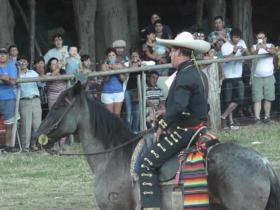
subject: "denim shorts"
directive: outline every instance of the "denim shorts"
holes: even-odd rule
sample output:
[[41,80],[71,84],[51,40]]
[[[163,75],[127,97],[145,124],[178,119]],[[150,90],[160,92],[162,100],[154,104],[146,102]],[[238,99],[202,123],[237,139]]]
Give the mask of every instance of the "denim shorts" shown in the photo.
[[14,121],[14,116],[16,104],[16,100],[15,99],[11,99],[9,100],[0,100],[0,113],[4,118],[4,124],[12,124]]
[[121,92],[117,93],[102,93],[101,96],[101,102],[105,104],[119,103],[124,101],[124,92]]
[[234,102],[238,104],[242,104],[244,100],[244,92],[245,94],[244,84],[241,78],[232,78],[230,79],[225,79],[222,86],[223,98],[224,102]]

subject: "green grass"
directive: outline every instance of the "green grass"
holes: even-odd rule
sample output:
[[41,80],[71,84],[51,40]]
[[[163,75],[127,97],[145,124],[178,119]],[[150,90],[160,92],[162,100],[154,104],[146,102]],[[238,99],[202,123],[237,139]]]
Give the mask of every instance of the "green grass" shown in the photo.
[[[94,178],[86,162],[83,157],[75,157],[51,155],[44,153],[23,153],[25,154],[4,155],[0,155],[0,210],[58,210],[62,209],[69,210],[81,210],[98,209],[96,208],[93,196],[93,186]],[[80,150],[79,145],[75,145],[70,149],[76,152]]]
[[280,123],[276,122],[272,122],[274,123],[268,125],[264,124],[258,125],[250,125],[242,127],[237,131],[224,132],[214,133],[224,142],[229,142],[233,141],[252,148],[256,150],[269,159],[276,168],[280,168]]
[[[0,210],[81,210],[98,209],[94,200],[93,193],[94,176],[91,172],[87,163],[83,156],[63,156],[51,155],[44,153],[23,153],[25,154],[4,155],[0,155]],[[280,123],[275,123],[271,125],[249,126],[243,127],[238,131],[223,132],[215,133],[223,142],[234,141],[255,149],[268,158],[279,171],[280,165],[280,139],[279,135],[280,127]],[[80,152],[80,146],[76,144],[70,148],[71,152]],[[258,144],[251,144],[254,142],[258,142]]]

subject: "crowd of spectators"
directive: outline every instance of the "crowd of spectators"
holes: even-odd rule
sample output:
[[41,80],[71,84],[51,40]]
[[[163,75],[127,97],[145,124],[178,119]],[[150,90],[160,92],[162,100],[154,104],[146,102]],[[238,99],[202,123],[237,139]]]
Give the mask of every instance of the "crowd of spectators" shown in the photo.
[[[0,48],[0,78],[3,82],[0,86],[0,113],[6,126],[5,143],[5,152],[17,152],[15,145],[11,138],[11,129],[14,121],[16,101],[15,88],[17,77],[25,78],[34,77],[55,76],[66,74],[78,74],[87,76],[92,72],[97,70],[97,66],[92,61],[88,54],[80,55],[78,46],[70,45],[69,47],[64,45],[62,34],[55,34],[52,39],[53,47],[43,56],[38,56],[32,64],[28,63],[29,59],[20,53],[16,45],[11,45],[8,49]],[[248,65],[241,60],[224,63],[219,66],[222,108],[221,119],[223,129],[240,129],[234,118],[234,111],[239,109],[239,113],[243,114],[246,97],[252,98],[252,102],[246,103],[247,113],[251,114],[257,124],[271,122],[271,105],[274,100],[280,100],[276,97],[280,90],[280,78],[279,74],[280,60],[278,55],[278,60],[272,57],[263,58],[253,61],[250,65],[251,71],[248,71]],[[166,39],[173,39],[173,34],[170,26],[166,25],[158,14],[151,14],[151,24],[140,31],[140,47],[129,51],[126,47],[126,40],[115,40],[104,53],[104,62],[99,66],[101,71],[111,71],[128,67],[133,69],[146,65],[164,64],[170,62],[170,49],[156,42],[156,37]],[[141,73],[131,73],[99,77],[88,77],[86,91],[95,100],[99,100],[110,111],[123,118],[133,132],[139,132],[139,110],[137,84],[137,76]],[[32,135],[55,102],[59,94],[67,88],[67,81],[50,81],[38,83],[34,82],[20,84],[19,125],[19,134],[22,147],[24,152],[38,149]],[[226,28],[224,20],[221,16],[216,16],[213,21],[215,30],[208,34],[201,28],[193,32],[194,39],[208,40],[211,44],[211,50],[205,54],[195,54],[196,59],[233,58],[231,57],[253,54],[275,54],[279,49],[269,42],[266,33],[260,31],[256,34],[255,45],[248,47],[242,37],[242,32],[236,28]],[[157,111],[163,108],[164,96],[162,89],[157,84],[158,78],[162,76],[170,76],[173,69],[158,69],[147,74],[146,104],[147,108],[147,127],[152,126]],[[60,147],[65,144],[65,138],[59,140]],[[262,106],[264,110],[264,115],[262,115]]]

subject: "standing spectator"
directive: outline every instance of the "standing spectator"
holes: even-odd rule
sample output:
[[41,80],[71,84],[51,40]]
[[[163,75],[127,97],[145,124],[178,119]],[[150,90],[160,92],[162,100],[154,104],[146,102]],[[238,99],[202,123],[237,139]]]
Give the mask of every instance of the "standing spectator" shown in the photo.
[[225,43],[226,42],[231,40],[230,34],[231,30],[231,28],[226,28],[224,27],[225,25],[223,17],[219,16],[216,16],[214,19],[214,23],[215,31],[211,32],[208,36],[208,41],[212,44],[213,44],[219,39],[223,39]]
[[45,54],[44,59],[47,64],[51,57],[52,58],[57,58],[61,63],[63,68],[64,68],[66,63],[66,59],[68,56],[68,51],[67,46],[63,46],[63,39],[61,34],[57,33],[52,37],[52,41],[54,46],[55,47],[51,49]]
[[4,118],[4,124],[6,125],[5,142],[6,148],[5,146],[5,151],[10,152],[15,152],[19,151],[15,148],[15,142],[13,142],[12,137],[12,126],[14,122],[15,118],[16,97],[14,89],[15,87],[17,75],[17,70],[15,65],[10,65],[8,62],[8,52],[5,48],[1,48],[0,51],[0,78],[3,82],[0,86],[0,113]]
[[[148,32],[154,32],[155,30],[155,23],[157,20],[161,20],[160,16],[157,14],[155,13],[151,15],[150,21],[150,25],[149,25],[140,31],[145,34]],[[163,25],[163,30],[164,34],[168,35],[167,36],[167,39],[172,39],[173,35],[171,29],[168,25]]]
[[[146,41],[142,46],[143,60],[148,61],[154,61],[159,64],[165,63],[166,61],[166,59],[164,59],[166,51],[165,52],[165,48],[161,48],[162,45],[156,43],[156,38],[154,32],[147,32],[146,37]],[[162,49],[164,50],[161,50]],[[159,53],[160,52],[162,53]]]
[[206,38],[205,31],[204,33],[203,29],[199,29],[193,34],[194,38],[194,39],[199,40],[205,40]]
[[[227,106],[225,112],[221,116],[222,122],[222,126],[225,130],[229,128],[233,130],[239,129],[239,127],[234,123],[232,113],[237,107],[238,105],[243,103],[244,97],[244,84],[242,80],[242,61],[231,61],[223,64],[223,69],[225,78],[222,89],[224,93],[223,99]],[[245,43],[241,38],[241,31],[238,29],[233,29],[231,32],[231,40],[227,42],[223,45],[221,50],[224,57],[227,58],[232,58],[236,56],[240,56],[244,54],[250,54]],[[226,122],[228,117],[229,122],[230,123]]]
[[[99,100],[100,96],[100,90],[101,80],[99,80],[97,76],[89,76],[87,82],[86,90],[90,97],[96,100]],[[85,54],[81,56],[81,61],[79,69],[78,67],[78,72],[79,74],[83,74],[87,76],[92,72],[96,70],[92,68],[92,63],[89,55]]]
[[128,62],[129,59],[127,55],[125,55],[126,43],[124,40],[115,40],[112,45],[112,47],[116,50],[117,58],[116,62],[119,63],[125,64],[123,63]]
[[[126,120],[128,125],[133,132],[136,133],[138,132],[140,128],[139,109],[138,95],[137,78],[138,75],[141,75],[141,72],[133,72],[135,73],[130,73],[129,76],[127,84],[127,88],[125,92],[125,100],[126,116]],[[128,66],[131,68],[137,69],[138,68],[142,65],[140,57],[138,52],[134,50],[131,54],[130,59]]]
[[[274,68],[273,57],[269,57],[265,58],[261,58],[256,61],[256,65],[255,69],[253,73],[252,88],[252,96],[254,104],[254,112],[256,124],[260,122],[260,115],[262,103],[262,100],[264,100],[264,112],[265,114],[263,122],[266,123],[270,122],[271,102],[275,100],[275,87]],[[267,35],[263,32],[259,32],[256,37],[258,42],[252,46],[251,50],[253,54],[275,54],[276,50],[273,44],[267,42]]]
[[70,46],[68,50],[69,55],[70,56],[66,58],[66,66],[65,70],[67,74],[74,74],[76,73],[78,68],[79,68],[80,62],[80,56],[78,52],[78,47],[74,46]]
[[[60,93],[66,89],[67,87],[67,82],[62,80],[60,81],[48,81],[46,86],[47,86],[48,105],[49,109],[51,108],[56,101]],[[48,63],[47,66],[47,76],[57,76],[65,74],[65,70],[62,69],[62,66],[60,62],[57,58],[51,58]]]
[[[20,88],[20,97],[19,110],[21,118],[20,121],[20,136],[23,152],[29,152],[29,149],[33,150],[37,150],[36,144],[34,139],[32,139],[32,131],[35,132],[38,128],[41,122],[42,114],[40,98],[39,90],[36,82],[32,82],[28,83],[21,83]],[[18,57],[18,65],[20,72],[20,78],[35,78],[39,76],[38,73],[33,70],[28,69],[28,60],[25,56]]]
[[[121,75],[111,75],[104,78],[102,87],[101,98],[102,103],[104,103],[106,108],[113,113],[119,116],[120,116],[122,105],[124,98],[124,94],[123,83],[127,78],[128,77],[124,74],[119,74]],[[107,58],[105,63],[101,66],[102,71],[108,71],[123,68],[123,64],[120,63],[116,63],[117,56],[116,52],[114,48],[109,48],[106,50],[106,54]]]
[[280,35],[278,35],[278,41],[277,41],[278,43],[276,49],[277,53],[278,51],[278,56],[275,56],[275,62],[276,70],[274,74],[276,82],[275,85],[275,92],[276,98],[275,103],[276,109],[279,115],[280,109]]
[[[63,92],[67,87],[67,82],[63,80],[59,81],[48,81],[46,86],[47,88],[48,103],[48,107],[50,110],[52,106],[53,106],[62,91]],[[62,65],[58,59],[56,58],[52,58],[48,61],[47,66],[47,76],[57,76],[65,74],[65,70],[62,69]],[[66,138],[64,137],[59,140],[59,145],[61,149],[64,149],[65,142]]]
[[17,59],[19,52],[19,51],[16,45],[11,45],[11,47],[10,45],[8,49],[9,57],[9,61],[14,63],[15,64],[17,63]]
[[[42,119],[44,119],[48,112],[48,102],[47,91],[46,84],[45,82],[41,82],[37,84],[39,85],[38,86],[40,95],[41,106],[42,112]],[[45,71],[45,62],[43,57],[41,56],[37,57],[36,57],[34,61],[34,65],[33,67],[34,71],[36,71],[40,77],[44,77],[46,72]]]

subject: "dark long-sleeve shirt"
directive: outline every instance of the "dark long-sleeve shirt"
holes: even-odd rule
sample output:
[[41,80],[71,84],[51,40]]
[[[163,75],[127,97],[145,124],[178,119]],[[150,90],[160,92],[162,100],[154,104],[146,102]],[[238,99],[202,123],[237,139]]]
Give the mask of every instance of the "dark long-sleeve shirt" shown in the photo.
[[168,96],[166,102],[166,113],[163,120],[165,126],[160,126],[164,128],[183,122],[185,126],[186,125],[191,126],[206,120],[208,111],[208,83],[206,75],[201,71],[196,69],[190,60],[179,65],[177,74],[170,88]]

